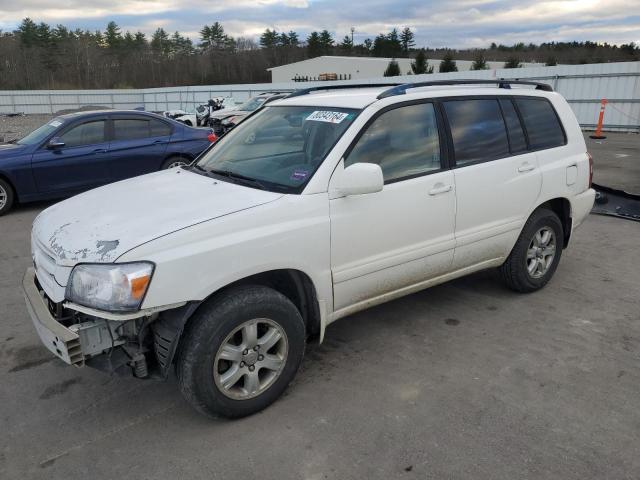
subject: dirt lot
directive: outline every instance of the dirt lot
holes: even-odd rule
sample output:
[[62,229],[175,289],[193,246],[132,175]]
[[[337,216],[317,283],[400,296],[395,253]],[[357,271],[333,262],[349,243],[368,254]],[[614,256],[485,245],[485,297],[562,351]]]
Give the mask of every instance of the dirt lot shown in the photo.
[[[28,317],[20,289],[21,276],[30,264],[29,235],[31,222],[47,203],[21,207],[0,220],[0,309],[3,327],[0,337],[0,479],[62,478],[121,479],[255,479],[397,479],[409,478],[460,479],[640,479],[640,223],[592,215],[578,231],[549,286],[536,294],[520,295],[507,291],[490,271],[421,292],[344,319],[329,327],[323,346],[310,346],[301,372],[284,397],[259,415],[237,421],[210,421],[197,414],[180,397],[173,377],[167,383],[112,378],[94,370],[67,367],[41,346]],[[614,155],[623,144],[610,143],[596,159],[596,179],[604,178],[603,162],[627,161]],[[637,151],[640,136],[628,137]]]

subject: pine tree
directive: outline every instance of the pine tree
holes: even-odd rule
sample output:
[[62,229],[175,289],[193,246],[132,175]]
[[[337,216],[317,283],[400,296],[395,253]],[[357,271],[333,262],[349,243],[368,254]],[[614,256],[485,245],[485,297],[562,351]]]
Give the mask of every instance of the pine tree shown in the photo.
[[275,30],[271,30],[267,28],[260,37],[260,43],[261,47],[269,49],[274,48],[278,45],[278,34]]
[[324,29],[319,35],[319,39],[323,55],[330,54],[333,46],[335,42],[332,37],[328,30]]
[[457,72],[458,70],[456,63],[451,53],[447,52],[440,63],[439,70],[440,73],[449,72]]
[[471,70],[484,70],[488,69],[487,63],[485,58],[483,54],[482,53],[478,53],[475,57],[475,58],[471,66]]
[[344,53],[351,53],[353,49],[353,43],[350,36],[346,35],[338,46],[340,50]]
[[415,46],[414,34],[409,27],[405,27],[402,31],[400,35],[400,42],[402,46],[402,50],[405,55],[408,55],[409,51]]
[[107,25],[104,35],[104,40],[107,48],[114,50],[118,49],[121,45],[123,40],[120,28],[114,21],[110,21]]
[[320,40],[320,36],[318,32],[314,31],[309,36],[307,39],[307,52],[309,57],[312,58],[322,55],[322,45]]
[[520,68],[522,66],[519,57],[515,56],[510,56],[505,63],[503,68],[508,69],[516,68]]
[[392,59],[389,63],[384,73],[385,78],[386,77],[398,76],[401,74],[399,66],[396,60]]
[[413,74],[429,74],[433,73],[433,66],[429,66],[426,56],[426,53],[424,49],[420,49],[417,54],[414,62],[411,63],[411,69]]

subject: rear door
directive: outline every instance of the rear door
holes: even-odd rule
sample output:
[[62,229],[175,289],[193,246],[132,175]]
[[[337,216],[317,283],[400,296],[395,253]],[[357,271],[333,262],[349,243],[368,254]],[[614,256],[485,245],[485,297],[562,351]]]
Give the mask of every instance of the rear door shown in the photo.
[[108,142],[106,138],[106,117],[94,117],[72,123],[57,135],[65,145],[50,150],[45,142],[34,154],[32,160],[32,171],[39,192],[48,193],[72,194],[108,183],[110,179],[108,167]]
[[164,160],[164,155],[172,134],[172,126],[163,120],[144,115],[112,115],[111,120],[111,141],[109,147],[111,162],[110,166],[111,178],[115,181],[140,175],[159,170]]
[[456,213],[456,247],[453,265],[454,270],[494,260],[508,255],[541,191],[542,177],[535,153],[528,150],[526,136],[511,98],[504,97],[454,97],[441,101],[452,143],[457,206]]

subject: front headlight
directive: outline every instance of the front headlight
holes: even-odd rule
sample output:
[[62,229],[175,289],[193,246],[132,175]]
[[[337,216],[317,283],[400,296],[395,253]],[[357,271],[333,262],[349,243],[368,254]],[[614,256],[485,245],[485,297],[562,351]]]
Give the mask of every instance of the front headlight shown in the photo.
[[79,264],[73,268],[66,290],[66,298],[70,301],[85,306],[102,310],[113,311],[134,311],[139,309],[148,288],[155,266],[149,262],[137,262],[135,263],[111,264]]

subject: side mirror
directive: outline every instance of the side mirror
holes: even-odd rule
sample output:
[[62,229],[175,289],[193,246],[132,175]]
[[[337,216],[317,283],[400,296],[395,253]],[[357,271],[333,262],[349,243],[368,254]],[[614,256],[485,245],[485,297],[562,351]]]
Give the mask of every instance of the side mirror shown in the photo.
[[60,137],[54,137],[48,142],[47,147],[49,149],[56,149],[61,148],[65,146],[65,144],[61,139]]
[[379,165],[370,163],[356,163],[347,167],[343,172],[337,186],[339,193],[345,196],[356,195],[360,195],[378,192],[382,190],[384,184],[382,171]]

